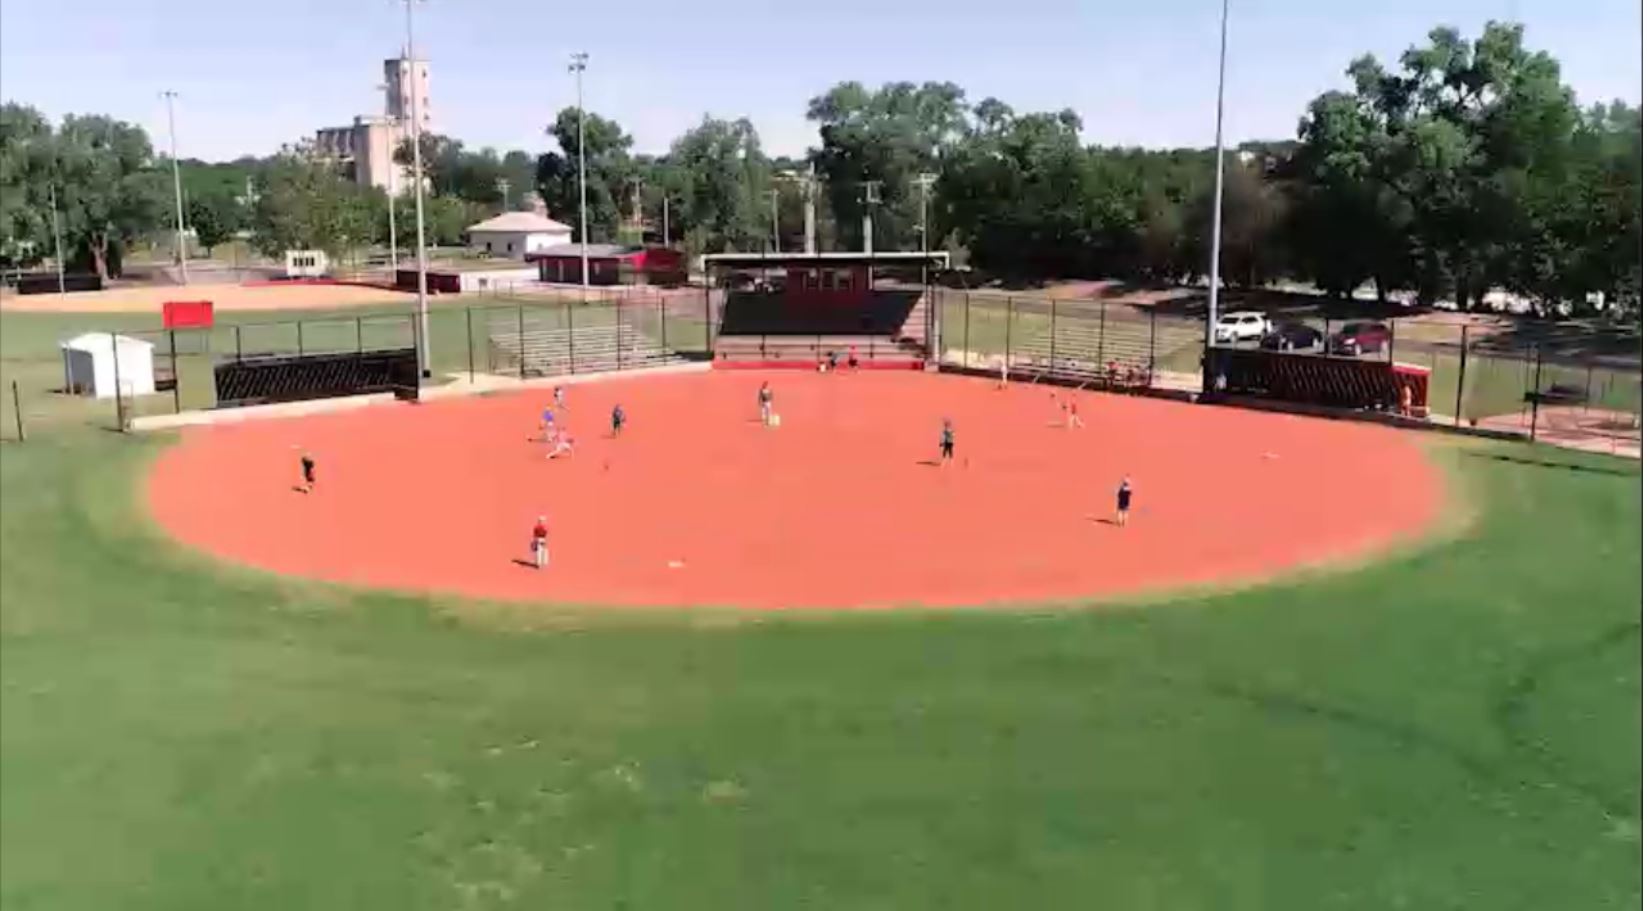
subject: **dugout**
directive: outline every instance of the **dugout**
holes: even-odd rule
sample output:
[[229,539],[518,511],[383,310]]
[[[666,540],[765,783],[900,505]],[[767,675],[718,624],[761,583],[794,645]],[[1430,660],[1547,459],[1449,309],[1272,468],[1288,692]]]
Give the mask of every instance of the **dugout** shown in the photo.
[[1338,408],[1390,411],[1408,410],[1417,416],[1428,413],[1429,370],[1423,366],[1308,353],[1220,347],[1207,348],[1208,366],[1214,397],[1221,394],[1250,395],[1297,403]]
[[843,359],[852,350],[866,366],[918,366],[932,358],[938,333],[937,313],[930,301],[930,276],[950,265],[947,252],[832,252],[776,254],[709,254],[702,259],[709,285],[724,295],[713,353],[717,365],[812,366],[833,352]]

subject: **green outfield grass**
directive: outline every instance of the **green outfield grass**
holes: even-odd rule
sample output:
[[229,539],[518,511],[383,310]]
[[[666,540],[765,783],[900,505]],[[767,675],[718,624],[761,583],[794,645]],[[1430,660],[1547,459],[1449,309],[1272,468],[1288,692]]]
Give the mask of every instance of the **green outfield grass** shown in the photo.
[[807,615],[617,612],[471,605],[349,590],[218,567],[170,545],[147,523],[134,490],[162,440],[63,428],[0,451],[0,905],[8,909],[894,908],[1339,909],[1397,908],[1588,909],[1638,907],[1641,845],[1640,465],[1512,444],[1435,443],[1435,456],[1453,476],[1467,530],[1379,564],[1233,593],[1069,612]]

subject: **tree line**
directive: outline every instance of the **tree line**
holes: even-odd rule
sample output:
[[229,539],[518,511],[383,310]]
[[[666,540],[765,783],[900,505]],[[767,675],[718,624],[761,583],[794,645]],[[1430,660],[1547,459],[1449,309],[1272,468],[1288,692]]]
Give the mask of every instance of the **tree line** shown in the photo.
[[[1550,55],[1525,47],[1521,26],[1494,22],[1472,41],[1441,27],[1387,66],[1367,55],[1350,62],[1344,87],[1320,94],[1302,114],[1295,139],[1241,144],[1225,158],[1222,282],[1249,287],[1289,278],[1340,296],[1368,287],[1378,296],[1478,307],[1491,289],[1505,289],[1552,310],[1606,309],[1640,319],[1642,108],[1618,103],[1581,108]],[[1085,145],[1074,111],[1020,112],[994,97],[972,103],[954,83],[893,83],[874,88],[844,81],[809,101],[806,113],[819,139],[801,160],[768,155],[750,120],[705,118],[658,154],[641,154],[619,122],[584,111],[583,150],[591,241],[669,241],[691,252],[801,247],[807,197],[814,199],[819,249],[861,249],[867,220],[877,249],[947,248],[981,275],[1017,281],[1082,277],[1182,284],[1207,277],[1215,158],[1211,149],[1150,150]],[[47,188],[57,187],[65,240],[77,260],[101,270],[136,238],[171,223],[163,169],[142,129],[101,117],[68,117],[56,130],[32,109],[8,103],[0,114],[0,257],[12,264],[50,254]],[[301,144],[272,157],[219,164],[184,163],[188,219],[204,246],[243,231],[266,253],[305,245],[337,250],[386,242],[388,199],[381,190],[357,186]],[[540,155],[469,148],[450,136],[426,135],[422,151],[429,233],[433,243],[458,243],[465,225],[538,195],[552,216],[579,230],[578,110],[567,107],[546,130],[558,148]]]

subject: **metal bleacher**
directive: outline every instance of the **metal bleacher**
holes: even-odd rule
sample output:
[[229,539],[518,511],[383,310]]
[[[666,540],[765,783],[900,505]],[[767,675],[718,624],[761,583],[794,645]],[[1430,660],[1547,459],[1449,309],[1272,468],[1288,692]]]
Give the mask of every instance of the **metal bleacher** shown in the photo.
[[1165,353],[1201,345],[1201,334],[1194,324],[1175,320],[1125,319],[1095,319],[1065,317],[1012,350],[1012,366],[1056,377],[1083,378],[1102,376],[1112,365],[1119,370],[1150,374],[1161,368],[1160,360]]
[[684,362],[684,358],[664,346],[661,341],[623,315],[601,323],[568,327],[560,320],[560,310],[546,313],[507,314],[488,320],[489,365],[491,372],[524,376],[555,376],[575,373],[617,370]]

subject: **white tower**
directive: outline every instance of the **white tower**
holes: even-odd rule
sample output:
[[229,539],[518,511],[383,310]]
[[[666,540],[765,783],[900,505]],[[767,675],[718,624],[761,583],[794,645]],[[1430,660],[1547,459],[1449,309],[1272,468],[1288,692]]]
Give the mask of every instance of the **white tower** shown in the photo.
[[429,92],[429,69],[427,61],[404,56],[384,60],[385,114],[401,125],[404,137],[408,137],[413,133],[411,118],[416,110],[421,120],[420,131],[426,133],[433,132],[432,109]]

